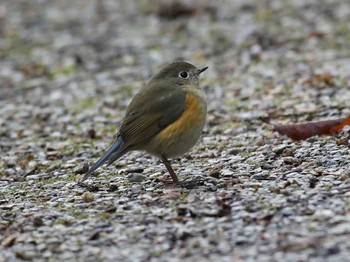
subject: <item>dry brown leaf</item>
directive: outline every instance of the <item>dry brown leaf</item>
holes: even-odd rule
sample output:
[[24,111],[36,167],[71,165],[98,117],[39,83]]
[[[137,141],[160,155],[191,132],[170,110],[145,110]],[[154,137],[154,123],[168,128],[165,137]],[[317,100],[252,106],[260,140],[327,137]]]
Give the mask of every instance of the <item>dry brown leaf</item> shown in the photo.
[[342,121],[342,122],[331,129],[331,133],[333,133],[333,134],[338,132],[342,131],[342,130],[345,126],[350,125],[350,114],[349,116]]
[[274,126],[274,131],[277,131],[280,135],[285,135],[294,140],[304,140],[310,137],[320,135],[331,135],[341,131],[346,125],[350,125],[350,114],[347,118],[343,118],[339,119],[322,121],[315,122],[311,122],[299,124],[277,125]]
[[329,86],[333,85],[333,77],[330,73],[326,72],[325,73],[314,75],[309,78],[301,82],[303,83],[300,84],[313,86],[318,85],[322,85]]

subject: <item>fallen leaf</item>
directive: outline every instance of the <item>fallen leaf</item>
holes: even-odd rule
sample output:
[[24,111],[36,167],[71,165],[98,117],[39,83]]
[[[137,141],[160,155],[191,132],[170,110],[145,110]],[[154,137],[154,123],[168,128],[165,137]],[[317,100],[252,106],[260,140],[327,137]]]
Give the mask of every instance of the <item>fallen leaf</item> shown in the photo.
[[343,119],[343,121],[342,122],[331,129],[331,133],[333,133],[333,134],[338,132],[342,131],[342,130],[345,126],[350,125],[350,114],[347,118]]
[[277,131],[280,135],[285,135],[294,140],[304,140],[310,137],[320,135],[331,135],[340,132],[346,125],[350,125],[350,115],[346,118],[331,120],[319,121],[315,122],[311,122],[299,124],[277,125],[274,126],[274,131]]
[[326,72],[325,73],[314,75],[310,77],[310,78],[303,81],[302,82],[303,85],[311,85],[309,86],[322,85],[329,86],[333,85],[333,77],[330,73]]
[[14,245],[18,236],[18,234],[13,234],[9,236],[4,239],[1,244],[3,245],[1,246],[8,247],[9,247],[13,245],[13,243]]

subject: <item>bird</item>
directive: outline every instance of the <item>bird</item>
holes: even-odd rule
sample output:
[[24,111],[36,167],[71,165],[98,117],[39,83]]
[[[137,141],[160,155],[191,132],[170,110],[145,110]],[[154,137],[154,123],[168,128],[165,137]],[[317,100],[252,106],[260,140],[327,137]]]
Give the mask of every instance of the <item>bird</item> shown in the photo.
[[108,166],[128,152],[133,151],[143,151],[161,159],[171,177],[174,184],[181,184],[175,172],[170,163],[169,158],[179,157],[187,152],[196,144],[200,137],[206,121],[207,113],[207,103],[206,94],[199,84],[199,77],[201,73],[208,69],[208,67],[198,68],[192,64],[184,61],[178,61],[169,64],[162,69],[149,80],[138,92],[133,98],[127,108],[126,113],[113,143],[103,156],[96,161],[81,179],[81,183],[88,178],[101,166],[108,161]]

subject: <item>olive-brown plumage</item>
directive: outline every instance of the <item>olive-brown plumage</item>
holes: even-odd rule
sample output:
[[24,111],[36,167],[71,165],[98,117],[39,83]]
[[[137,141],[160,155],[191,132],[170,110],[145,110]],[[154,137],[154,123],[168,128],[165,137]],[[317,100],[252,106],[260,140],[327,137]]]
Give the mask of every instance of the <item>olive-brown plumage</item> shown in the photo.
[[199,69],[187,62],[174,62],[164,68],[150,79],[148,83],[137,93],[128,106],[126,113],[119,130],[115,141],[111,147],[90,169],[83,178],[84,181],[87,178],[106,161],[110,164],[126,153],[133,150],[142,150],[161,158],[175,183],[179,181],[168,160],[171,157],[179,156],[185,153],[198,141],[206,120],[206,97],[204,91],[200,88],[198,78],[199,74],[207,69],[207,67]]

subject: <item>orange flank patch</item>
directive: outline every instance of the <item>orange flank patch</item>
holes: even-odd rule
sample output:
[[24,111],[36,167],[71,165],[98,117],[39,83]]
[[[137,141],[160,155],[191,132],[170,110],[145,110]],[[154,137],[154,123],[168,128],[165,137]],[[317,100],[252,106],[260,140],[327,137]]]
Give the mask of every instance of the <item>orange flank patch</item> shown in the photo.
[[200,100],[191,94],[186,94],[186,102],[185,109],[182,115],[174,122],[168,126],[162,131],[159,133],[158,138],[162,141],[168,141],[175,137],[181,133],[189,129],[193,126],[203,123],[204,118],[203,107]]

